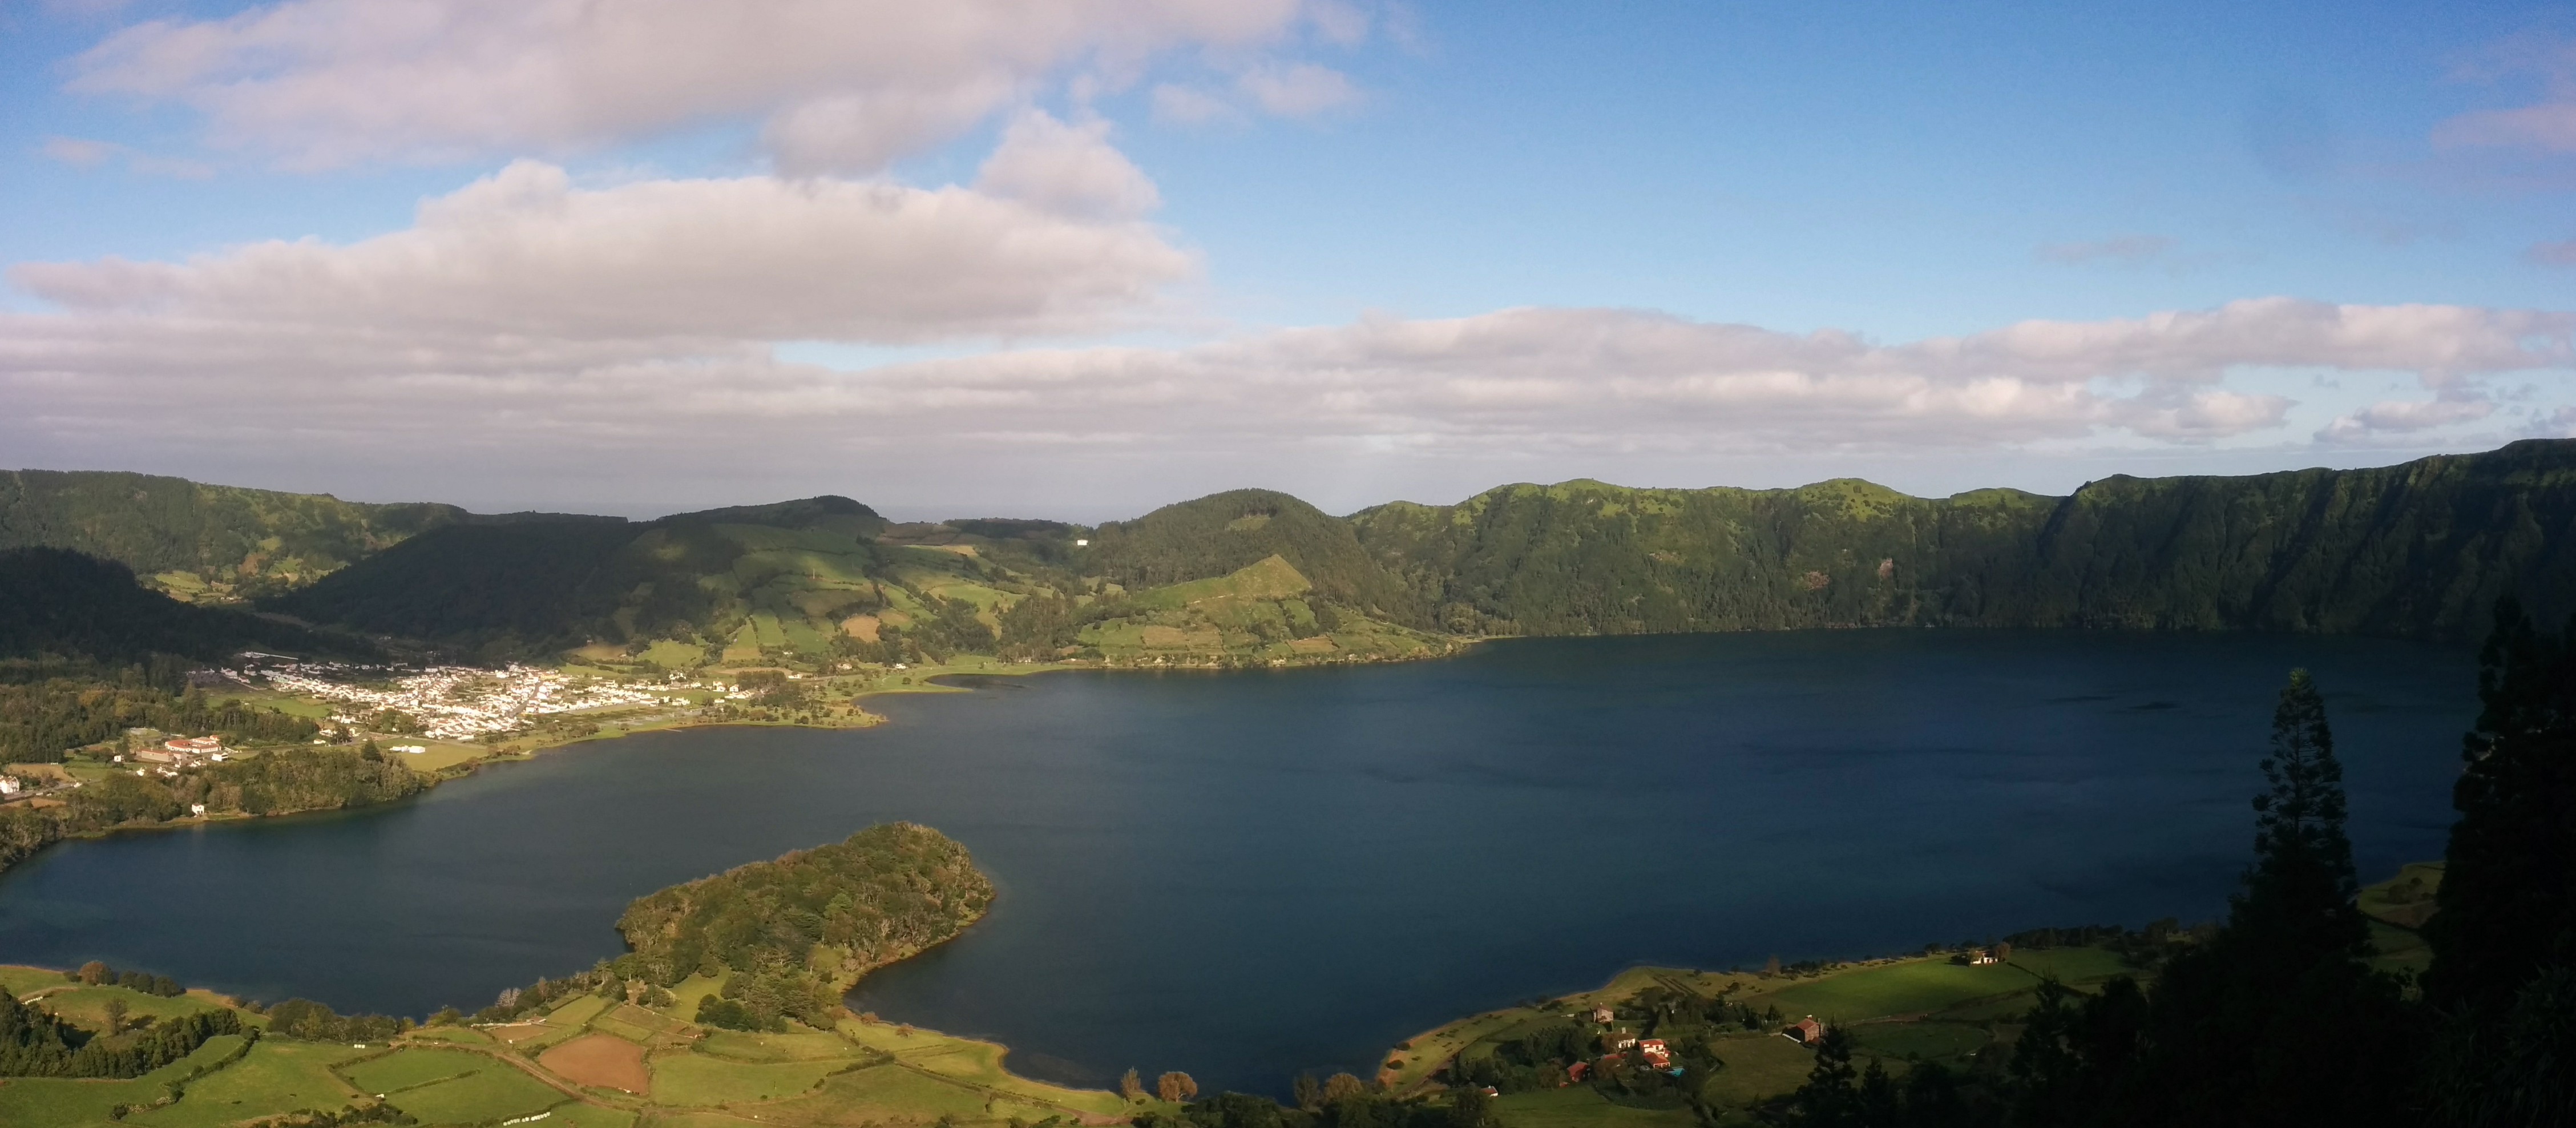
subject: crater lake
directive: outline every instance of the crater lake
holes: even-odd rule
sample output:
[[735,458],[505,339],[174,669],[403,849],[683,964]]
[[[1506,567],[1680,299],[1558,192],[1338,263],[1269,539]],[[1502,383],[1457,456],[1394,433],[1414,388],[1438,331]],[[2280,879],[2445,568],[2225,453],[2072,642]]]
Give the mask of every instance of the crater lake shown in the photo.
[[971,692],[875,699],[892,724],[861,731],[711,728],[598,741],[495,767],[390,808],[70,841],[0,876],[0,960],[62,966],[98,959],[272,1001],[289,996],[417,1017],[621,953],[613,922],[633,896],[896,819],[932,825],[967,845],[1001,890],[994,912],[959,940],[862,981],[851,1008],[1009,1045],[1019,1073],[1105,1087],[1124,1069],[1190,1071],[1205,1088],[1281,1092],[1297,1070],[1367,1072],[1388,1046],[1439,1022],[1511,1001],[1591,987],[1636,962],[1704,968],[1877,955],[2045,926],[2215,919],[2251,853],[2252,809],[2275,696],[2293,665],[2311,667],[2325,693],[2351,795],[2351,831],[2365,882],[2442,852],[2462,733],[2475,714],[2474,655],[2466,646],[2300,636],[1886,630],[1491,642],[1455,659],[1404,665],[1221,673],[1063,672],[961,681]]

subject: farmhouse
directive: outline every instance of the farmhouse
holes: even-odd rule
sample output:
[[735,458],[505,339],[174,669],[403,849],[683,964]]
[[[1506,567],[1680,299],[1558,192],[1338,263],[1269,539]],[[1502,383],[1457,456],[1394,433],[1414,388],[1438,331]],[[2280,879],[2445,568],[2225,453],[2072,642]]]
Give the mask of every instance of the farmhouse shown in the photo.
[[1821,1037],[1824,1028],[1811,1014],[1799,1022],[1788,1027],[1783,1031],[1783,1035],[1804,1045],[1814,1045]]

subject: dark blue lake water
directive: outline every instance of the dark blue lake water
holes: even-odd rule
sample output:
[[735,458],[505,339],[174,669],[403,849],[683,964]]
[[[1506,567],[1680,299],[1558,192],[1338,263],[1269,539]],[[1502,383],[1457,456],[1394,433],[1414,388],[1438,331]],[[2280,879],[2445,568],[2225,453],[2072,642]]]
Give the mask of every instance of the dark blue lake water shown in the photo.
[[252,995],[418,1015],[621,952],[612,923],[631,897],[897,818],[934,825],[969,846],[1003,891],[994,914],[957,942],[863,982],[853,1007],[1009,1044],[1022,1073],[1102,1085],[1126,1068],[1190,1071],[1205,1085],[1278,1091],[1293,1071],[1364,1068],[1393,1042],[1454,1016],[1523,998],[1593,986],[1633,962],[1703,967],[1873,954],[2048,925],[2214,918],[2246,859],[2272,699],[2292,665],[2310,666],[2326,692],[2352,795],[2352,830],[2365,878],[2441,853],[2460,733],[2474,715],[2473,661],[2466,650],[2375,640],[2226,635],[1879,631],[1503,642],[1456,660],[1374,668],[1219,674],[1062,673],[980,682],[977,692],[884,701],[893,724],[869,731],[703,730],[597,743],[484,772],[392,809],[68,843],[0,878],[0,961],[69,965],[95,958]]

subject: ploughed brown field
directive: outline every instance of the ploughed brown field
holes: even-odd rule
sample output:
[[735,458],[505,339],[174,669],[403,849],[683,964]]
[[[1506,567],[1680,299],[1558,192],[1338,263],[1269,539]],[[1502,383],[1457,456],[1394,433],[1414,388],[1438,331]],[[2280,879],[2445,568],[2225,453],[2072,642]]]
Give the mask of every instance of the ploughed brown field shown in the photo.
[[643,1048],[635,1043],[612,1035],[595,1033],[568,1041],[545,1051],[537,1060],[543,1067],[580,1085],[616,1089],[639,1095],[648,1094],[650,1082]]

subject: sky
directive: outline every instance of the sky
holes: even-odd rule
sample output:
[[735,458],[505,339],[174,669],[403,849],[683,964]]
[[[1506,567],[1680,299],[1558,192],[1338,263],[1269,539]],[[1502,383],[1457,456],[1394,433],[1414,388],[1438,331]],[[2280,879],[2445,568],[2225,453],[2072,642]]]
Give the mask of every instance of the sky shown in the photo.
[[1928,497],[1993,485],[2062,494],[2093,478],[2373,465],[2576,433],[2576,10],[2561,4],[1432,3],[1379,0],[361,0],[0,0],[0,466],[133,470],[355,498],[640,515],[837,492],[904,519],[997,515],[1109,520],[1227,487],[1283,488],[1337,513],[1396,499],[1446,504],[1507,481],[1773,487],[1855,475]]

